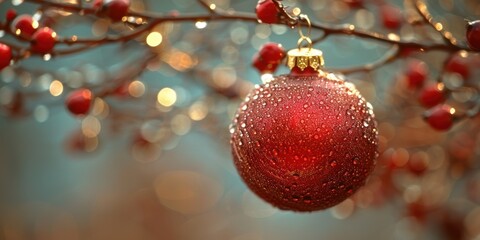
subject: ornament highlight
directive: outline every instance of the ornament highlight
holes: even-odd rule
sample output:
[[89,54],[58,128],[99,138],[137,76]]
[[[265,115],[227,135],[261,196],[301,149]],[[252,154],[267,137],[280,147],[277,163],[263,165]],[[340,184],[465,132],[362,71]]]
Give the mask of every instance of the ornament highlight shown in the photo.
[[372,107],[360,94],[353,84],[344,81],[334,75],[319,70],[323,63],[321,51],[307,48],[302,48],[289,51],[288,62],[293,73],[276,77],[268,83],[260,85],[251,91],[239,107],[230,129],[232,153],[235,165],[242,178],[251,190],[266,201],[280,209],[305,212],[325,209],[338,204],[350,196],[363,185],[373,168],[377,152],[377,130]]

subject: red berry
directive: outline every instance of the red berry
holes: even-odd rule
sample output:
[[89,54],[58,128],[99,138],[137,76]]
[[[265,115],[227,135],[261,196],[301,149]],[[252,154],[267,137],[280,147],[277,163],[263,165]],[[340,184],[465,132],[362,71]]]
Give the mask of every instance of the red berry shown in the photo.
[[77,115],[84,115],[88,113],[89,112],[92,101],[92,93],[90,90],[82,88],[83,89],[78,89],[70,93],[66,99],[65,103],[67,107],[67,108],[72,114]]
[[258,54],[255,55],[253,61],[253,66],[258,69],[261,73],[268,72],[274,72],[285,56],[285,52],[281,44],[270,42],[271,43],[264,44],[261,48]]
[[476,50],[480,50],[480,20],[476,20],[468,23],[467,28],[466,38],[467,42],[471,49]]
[[51,29],[47,27],[44,27],[40,29],[33,35],[33,38],[31,44],[31,50],[34,52],[41,53],[39,54],[44,54],[48,53],[52,51],[55,45],[56,41],[56,33]]
[[429,164],[428,161],[428,157],[426,154],[416,153],[418,154],[413,154],[408,161],[408,165],[407,166],[409,171],[414,174],[418,176],[420,176],[424,174],[428,169]]
[[12,58],[12,55],[11,48],[7,45],[0,43],[0,71],[4,68],[10,65],[10,62]]
[[279,11],[273,0],[260,0],[257,5],[256,8],[256,12],[258,20],[263,23],[270,24],[278,23],[278,17]]
[[261,73],[271,73],[275,72],[278,67],[278,64],[276,63],[268,63],[261,58],[259,54],[255,54],[253,60],[253,66]]
[[95,11],[101,11],[103,6],[103,0],[95,0],[92,2],[92,6]]
[[268,63],[274,63],[278,64],[282,61],[286,54],[281,44],[270,42],[271,43],[267,43],[262,46],[259,52],[259,55],[263,60],[264,61]]
[[25,38],[30,38],[35,33],[38,26],[38,22],[34,21],[32,17],[29,15],[21,15],[17,17],[16,17],[12,23],[11,27],[11,31]]
[[382,22],[384,27],[390,29],[397,29],[401,26],[402,20],[402,14],[400,10],[396,7],[388,5],[385,5],[380,8]]
[[407,81],[408,87],[413,88],[417,88],[421,87],[424,83],[427,77],[428,73],[428,68],[426,64],[422,61],[418,60],[413,60],[408,63],[405,75],[406,75],[406,79]]
[[344,0],[345,3],[351,8],[362,8],[363,6],[364,0]]
[[130,2],[129,0],[105,0],[104,3],[106,14],[111,20],[115,22],[123,20],[121,19],[128,14]]
[[425,222],[427,219],[429,211],[428,207],[423,203],[418,201],[410,203],[407,206],[407,214],[415,219],[420,222]]
[[454,112],[450,106],[444,104],[442,105],[438,105],[431,109],[426,112],[425,116],[428,123],[431,127],[437,130],[441,131],[445,131],[449,129],[450,129],[453,124],[453,116],[452,112]]
[[469,70],[467,59],[463,57],[457,55],[453,57],[447,62],[447,63],[445,67],[445,71],[453,73],[457,73],[461,75],[464,79],[468,79],[470,75],[470,68]]
[[422,106],[429,108],[437,105],[441,103],[445,100],[445,95],[443,91],[443,84],[435,84],[426,87],[421,91],[419,100]]
[[13,9],[9,9],[6,13],[6,18],[7,22],[11,22],[12,21],[16,18],[17,14],[15,10]]

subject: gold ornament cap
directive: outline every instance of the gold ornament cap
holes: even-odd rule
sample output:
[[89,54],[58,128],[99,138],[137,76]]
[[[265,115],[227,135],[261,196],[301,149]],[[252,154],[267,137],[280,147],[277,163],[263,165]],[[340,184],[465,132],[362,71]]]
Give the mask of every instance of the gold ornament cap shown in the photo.
[[301,47],[303,48],[298,48],[290,50],[287,54],[288,58],[287,59],[287,64],[290,69],[297,67],[303,71],[305,68],[310,67],[317,70],[324,65],[323,52],[320,50],[307,47]]

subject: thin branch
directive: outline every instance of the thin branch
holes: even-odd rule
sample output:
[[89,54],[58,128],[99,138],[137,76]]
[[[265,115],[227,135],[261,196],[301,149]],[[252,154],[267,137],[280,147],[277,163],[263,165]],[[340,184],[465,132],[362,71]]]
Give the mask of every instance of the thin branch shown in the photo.
[[426,5],[423,1],[419,0],[413,0],[416,11],[422,16],[423,20],[436,30],[442,37],[447,44],[455,46],[457,41],[450,32],[444,30],[442,25],[439,23],[434,21]]
[[[216,10],[212,10],[205,2],[198,0],[201,5],[211,10],[209,14],[175,15],[164,15],[149,13],[139,13],[130,11],[128,16],[139,17],[151,20],[146,27],[142,27],[127,34],[113,37],[109,36],[99,39],[78,39],[74,41],[71,39],[62,39],[58,41],[67,44],[102,44],[123,41],[127,41],[133,39],[150,30],[157,25],[166,22],[185,22],[208,21],[242,21],[255,23],[259,24],[255,14],[242,12],[224,12]],[[382,34],[364,30],[356,29],[354,25],[332,25],[313,22],[311,28],[321,30],[327,35],[350,35],[365,39],[373,40],[377,42],[395,45],[405,48],[421,49],[425,51],[434,50],[440,50],[450,52],[455,52],[461,50],[472,51],[470,49],[455,45],[449,44],[427,44],[419,42],[405,41],[398,38],[391,38]],[[26,1],[45,5],[66,10],[87,13],[92,13],[95,11],[90,7],[80,7],[76,4],[65,3],[39,0],[26,0]],[[306,23],[288,14],[283,6],[280,2],[275,1],[282,10],[281,23],[291,27],[300,24],[305,25]]]
[[394,61],[395,61],[400,53],[398,45],[394,45],[387,51],[385,53],[382,57],[375,61],[367,64],[356,67],[341,69],[329,69],[333,72],[339,72],[345,74],[350,74],[360,72],[370,72],[385,65]]
[[216,11],[210,7],[211,6],[202,0],[197,0],[198,3],[211,14],[216,14]]

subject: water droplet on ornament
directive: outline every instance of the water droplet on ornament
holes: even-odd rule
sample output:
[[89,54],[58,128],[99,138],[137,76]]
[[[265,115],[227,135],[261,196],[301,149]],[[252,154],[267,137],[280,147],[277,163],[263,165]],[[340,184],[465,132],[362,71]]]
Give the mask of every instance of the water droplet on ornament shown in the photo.
[[351,134],[353,133],[353,130],[352,129],[348,129],[348,133]]
[[304,104],[303,106],[304,108],[308,108],[309,105],[308,104]]
[[356,156],[353,160],[353,164],[356,165],[358,164],[359,160],[358,156],[357,158]]
[[335,167],[337,164],[338,163],[334,160],[333,159],[330,163],[331,168],[332,167]]
[[363,124],[363,126],[368,127],[369,125],[370,124],[366,121],[364,121]]
[[241,125],[242,128],[245,128],[246,126],[245,122],[244,124],[243,122]]
[[315,134],[314,137],[315,139],[319,139],[319,135]]
[[240,109],[245,110],[247,109],[247,105],[243,105],[245,106],[241,106],[243,107]]
[[273,148],[272,152],[274,156],[278,156],[278,150],[274,149]]
[[309,204],[313,201],[312,200],[310,196],[305,196],[304,199],[304,203]]
[[299,200],[299,197],[294,195],[293,197],[292,195],[292,199],[295,203],[296,202]]

